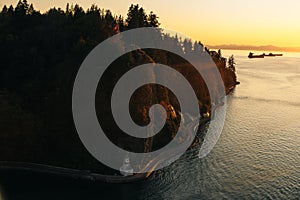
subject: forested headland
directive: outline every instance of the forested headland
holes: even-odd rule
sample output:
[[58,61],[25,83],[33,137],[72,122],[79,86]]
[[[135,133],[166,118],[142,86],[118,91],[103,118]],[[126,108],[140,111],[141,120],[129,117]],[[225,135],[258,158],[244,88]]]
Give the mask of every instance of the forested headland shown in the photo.
[[[140,5],[131,5],[126,16],[116,16],[109,10],[100,8],[96,5],[92,5],[89,9],[85,10],[79,5],[73,5],[67,4],[65,9],[52,8],[43,14],[25,0],[21,0],[15,7],[11,5],[5,5],[0,14],[0,146],[0,160],[32,162],[81,169],[90,169],[101,173],[107,169],[92,157],[83,146],[76,132],[72,115],[72,89],[77,72],[83,60],[94,47],[109,37],[127,30],[142,27],[160,27],[159,18],[154,12],[147,13]],[[154,61],[163,59],[165,64],[172,65],[186,77],[190,78],[195,88],[202,114],[211,112],[210,108],[212,103],[203,79],[198,76],[193,76],[194,72],[192,68],[187,65],[179,65],[185,62],[179,59],[168,59],[169,53],[150,49],[141,51],[135,51],[118,59],[113,65],[123,68],[115,67],[107,71],[106,92],[97,92],[96,103],[97,114],[109,114],[110,102],[110,92],[114,84],[124,71],[128,71],[132,66],[149,62],[149,57]],[[165,135],[155,138],[151,148],[158,148],[170,140],[178,128],[180,117],[178,113],[180,106],[172,93],[167,89],[153,85],[149,85],[140,89],[130,103],[131,113],[137,124],[144,125],[149,123],[148,110],[153,103],[161,103],[167,110],[171,105],[174,110],[175,114],[168,119],[164,130]],[[209,53],[218,67],[226,89],[226,93],[230,93],[237,83],[236,79],[234,57],[227,59],[222,57],[221,52],[211,51],[198,41],[193,42],[187,38],[165,35],[174,48],[178,48],[186,54],[194,54],[203,50]],[[104,119],[101,123],[106,124],[106,129],[112,133],[109,137],[121,146],[128,138],[119,137],[118,130],[110,119]],[[139,151],[150,150],[145,148],[145,143],[141,142],[135,148]],[[154,95],[160,97],[153,100]],[[134,148],[127,145],[127,149]]]

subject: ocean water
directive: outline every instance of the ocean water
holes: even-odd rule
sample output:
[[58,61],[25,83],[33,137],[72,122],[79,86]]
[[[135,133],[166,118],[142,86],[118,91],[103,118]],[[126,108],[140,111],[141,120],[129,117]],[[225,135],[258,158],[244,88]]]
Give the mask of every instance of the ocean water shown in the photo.
[[160,178],[154,179],[144,193],[147,199],[300,199],[300,70],[300,54],[292,53],[284,53],[284,57],[267,57],[263,59],[248,59],[248,51],[228,51],[223,51],[223,55],[227,57],[234,53],[237,65],[236,67],[238,79],[241,83],[236,89],[233,94],[228,97],[226,122],[221,136],[216,146],[208,156],[202,159],[197,158],[197,152],[191,152],[182,159],[161,173]]
[[248,51],[241,51],[223,50],[223,55],[227,57],[233,53],[235,57],[238,79],[241,83],[227,99],[227,113],[225,126],[218,142],[209,155],[202,159],[198,158],[198,149],[189,152],[170,166],[160,171],[149,179],[141,182],[124,184],[108,184],[88,182],[84,182],[56,177],[43,176],[39,175],[34,177],[16,174],[6,176],[14,176],[10,181],[6,181],[0,189],[0,199],[117,199],[300,199],[300,68],[300,53],[284,53],[284,57],[267,57],[263,59],[247,59]]

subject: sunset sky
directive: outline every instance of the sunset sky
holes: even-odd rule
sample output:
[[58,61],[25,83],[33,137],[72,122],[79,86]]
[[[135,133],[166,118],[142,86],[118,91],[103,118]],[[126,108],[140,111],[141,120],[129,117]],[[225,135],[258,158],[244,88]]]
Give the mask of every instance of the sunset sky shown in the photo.
[[[60,7],[65,9],[66,3],[77,3],[86,9],[93,3],[97,4],[100,8],[109,9],[115,14],[126,16],[130,4],[138,4],[145,8],[146,12],[154,11],[160,18],[161,26],[164,28],[176,31],[190,37],[195,40],[200,40],[207,45],[229,44],[248,45],[271,45],[287,47],[300,47],[300,1],[296,0],[267,0],[263,1],[259,0],[244,1],[236,0],[172,0],[114,0],[53,0],[49,1],[39,0],[29,0],[29,3],[33,3],[35,8],[42,11],[48,10],[51,7]],[[11,4],[16,5],[18,0],[1,0],[0,5],[2,9],[4,4]]]

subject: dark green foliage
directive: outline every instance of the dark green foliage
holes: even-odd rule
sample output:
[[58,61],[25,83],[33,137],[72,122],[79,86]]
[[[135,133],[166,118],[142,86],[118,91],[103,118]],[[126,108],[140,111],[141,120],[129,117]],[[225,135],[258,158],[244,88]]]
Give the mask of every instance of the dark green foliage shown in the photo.
[[236,63],[235,62],[234,57],[235,56],[231,55],[228,60],[228,67],[231,71],[235,72],[235,67]]
[[148,21],[148,25],[152,27],[159,27],[160,23],[158,22],[158,18],[156,14],[155,14],[151,11],[147,19]]
[[[88,154],[78,138],[73,122],[71,106],[72,87],[78,69],[82,61],[95,46],[107,38],[118,32],[113,28],[118,24],[121,31],[131,28],[124,21],[122,16],[116,17],[108,10],[102,10],[93,4],[86,12],[78,5],[67,4],[65,11],[58,8],[52,8],[43,14],[33,8],[26,0],[18,1],[17,7],[4,6],[0,14],[0,56],[1,60],[0,73],[0,160],[9,160],[35,162],[83,169],[87,168],[102,172],[107,170]],[[133,6],[138,8],[137,13],[131,10],[132,19],[127,21],[131,24],[137,24],[134,21],[136,13],[141,21],[137,26],[148,26],[148,17],[142,7]],[[154,26],[158,26],[157,16],[151,12],[149,19]],[[65,163],[65,158],[69,159]]]
[[[113,173],[99,163],[86,151],[77,135],[73,122],[72,111],[72,88],[77,71],[83,60],[94,47],[107,38],[121,31],[134,28],[151,26],[156,27],[160,25],[157,15],[152,12],[148,15],[139,5],[130,5],[126,20],[121,16],[115,16],[108,10],[104,10],[93,5],[86,11],[78,5],[67,4],[65,11],[59,8],[53,8],[44,13],[34,10],[33,5],[24,0],[18,2],[16,8],[4,6],[0,14],[0,56],[1,60],[0,69],[0,160],[10,160],[42,163],[82,169],[89,169],[100,172]],[[176,69],[191,80],[199,100],[199,106],[209,105],[210,101],[206,87],[201,77],[194,76],[195,72],[190,66],[184,65],[180,59],[170,57],[169,53],[149,49],[143,53],[139,52],[132,53],[126,56],[116,64],[118,68],[111,71],[106,82],[110,84],[127,69],[133,68],[132,64],[145,63],[158,60],[167,65],[174,65]],[[153,102],[164,101],[165,105],[173,105],[176,109],[180,109],[177,100],[168,90],[152,86],[146,86],[132,101],[131,107],[134,118],[141,124],[147,124],[149,108]],[[164,35],[164,39],[173,48],[191,55],[203,52],[203,45],[192,44],[190,40],[181,41],[178,37],[172,37]],[[220,56],[214,59],[218,66],[224,78],[229,71]],[[96,103],[110,108],[109,101],[101,101],[105,98],[109,98],[109,90],[106,90],[102,99],[96,97]],[[177,126],[175,122],[169,120],[165,130],[170,133],[168,137],[172,136]],[[161,97],[152,101],[145,98],[156,96]],[[108,127],[114,131],[115,127],[111,127],[111,122],[107,122]],[[160,76],[173,77],[169,74],[161,74]],[[145,105],[133,102],[140,102],[145,100]],[[159,146],[160,140],[153,145]],[[125,143],[119,138],[119,143]],[[224,85],[231,86],[231,82]],[[144,53],[148,55],[145,59]]]
[[134,5],[132,3],[128,11],[126,22],[127,28],[130,29],[141,27],[158,27],[160,24],[158,20],[158,16],[151,11],[149,15],[146,14],[144,9],[137,4],[138,5]]

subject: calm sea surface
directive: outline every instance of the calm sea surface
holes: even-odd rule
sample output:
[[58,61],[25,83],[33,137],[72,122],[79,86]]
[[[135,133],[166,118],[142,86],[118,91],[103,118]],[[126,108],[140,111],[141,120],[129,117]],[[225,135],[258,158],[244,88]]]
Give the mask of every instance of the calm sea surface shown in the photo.
[[226,122],[221,136],[216,146],[207,157],[199,159],[197,149],[190,152],[182,158],[166,168],[149,180],[137,183],[125,184],[106,184],[74,181],[55,177],[33,177],[16,174],[14,179],[19,181],[7,181],[3,184],[0,199],[71,199],[300,199],[300,57],[300,53],[284,53],[284,57],[269,57],[262,59],[247,59],[248,51],[238,51],[224,50],[223,55],[227,57],[233,53],[236,58],[238,79],[241,83],[236,89],[234,93],[228,97]]

